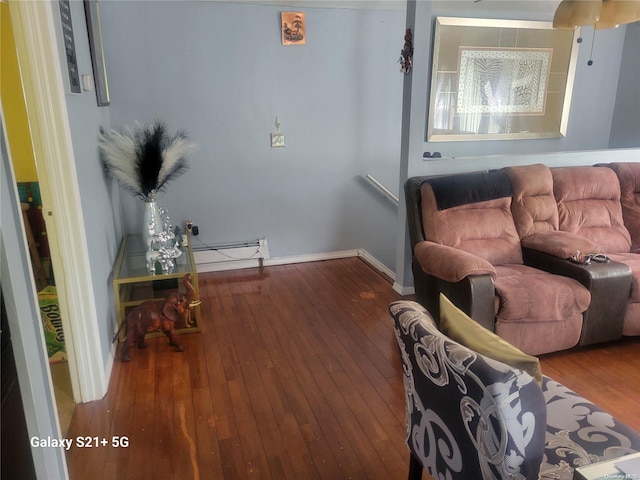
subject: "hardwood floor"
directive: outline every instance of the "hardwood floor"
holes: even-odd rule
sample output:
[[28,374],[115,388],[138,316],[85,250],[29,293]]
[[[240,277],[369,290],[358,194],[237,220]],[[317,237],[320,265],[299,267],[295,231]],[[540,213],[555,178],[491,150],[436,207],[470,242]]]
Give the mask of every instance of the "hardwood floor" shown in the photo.
[[[164,338],[152,338],[146,350],[133,349],[131,363],[115,362],[108,395],[102,400],[76,406],[67,438],[128,436],[129,447],[71,448],[67,455],[70,479],[252,479],[406,479],[408,471],[408,451],[404,443],[404,397],[399,358],[387,306],[398,297],[388,280],[357,258],[199,275],[203,318],[200,333],[181,336],[186,352],[175,353]],[[638,374],[640,341],[635,340],[587,350],[544,357],[543,371],[586,396],[602,397],[597,403],[640,430],[633,397],[640,392]]]
[[407,478],[408,456],[404,441],[404,400],[398,353],[387,310],[388,304],[399,297],[386,279],[357,258],[333,261],[199,275],[203,317],[201,333],[181,336],[187,351],[175,354],[163,338],[152,339],[147,350],[132,349],[132,362],[115,364],[108,396],[100,401],[77,406],[68,436],[129,437],[129,448],[74,448],[67,454],[71,479],[112,478],[191,478],[214,479],[271,478],[276,479]]

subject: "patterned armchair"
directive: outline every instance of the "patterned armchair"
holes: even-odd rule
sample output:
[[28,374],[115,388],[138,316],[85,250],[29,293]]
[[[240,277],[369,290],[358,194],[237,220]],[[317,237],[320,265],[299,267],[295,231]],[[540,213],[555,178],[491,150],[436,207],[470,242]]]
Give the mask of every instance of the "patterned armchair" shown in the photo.
[[542,388],[529,374],[483,356],[453,341],[440,332],[428,312],[416,302],[400,301],[391,304],[390,309],[403,366],[406,400],[407,444],[411,453],[409,479],[420,479],[424,467],[436,479],[465,480],[504,479],[525,480],[542,479],[571,480],[576,467],[640,450],[640,436],[591,403],[548,377],[544,377]]

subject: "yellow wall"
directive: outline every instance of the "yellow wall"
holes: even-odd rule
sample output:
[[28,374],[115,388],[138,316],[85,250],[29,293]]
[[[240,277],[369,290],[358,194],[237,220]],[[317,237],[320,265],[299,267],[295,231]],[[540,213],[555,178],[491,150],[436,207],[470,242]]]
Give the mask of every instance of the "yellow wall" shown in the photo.
[[17,182],[34,182],[38,180],[33,151],[32,143],[16,51],[8,3],[0,1],[0,95],[4,112],[8,141],[16,176]]

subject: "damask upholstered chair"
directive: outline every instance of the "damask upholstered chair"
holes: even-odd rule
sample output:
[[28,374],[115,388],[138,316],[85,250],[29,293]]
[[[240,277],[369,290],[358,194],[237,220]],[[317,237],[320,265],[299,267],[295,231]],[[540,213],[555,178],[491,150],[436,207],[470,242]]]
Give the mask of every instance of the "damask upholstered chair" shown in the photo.
[[452,340],[439,331],[431,315],[417,302],[397,301],[389,306],[401,357],[406,403],[406,440],[410,453],[409,480],[419,480],[424,467],[435,479],[466,480],[510,479],[515,480],[572,480],[574,468],[607,459],[615,458],[640,450],[640,436],[591,403],[550,378],[542,376],[542,386],[528,373],[499,361],[491,359]]

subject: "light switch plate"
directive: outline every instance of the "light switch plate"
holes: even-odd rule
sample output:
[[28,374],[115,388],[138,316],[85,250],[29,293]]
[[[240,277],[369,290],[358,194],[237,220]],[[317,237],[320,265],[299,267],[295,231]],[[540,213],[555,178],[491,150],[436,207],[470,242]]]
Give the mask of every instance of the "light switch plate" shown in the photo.
[[280,132],[276,133],[271,133],[271,146],[274,147],[284,147],[285,145],[285,137],[284,133]]
[[88,74],[83,74],[81,77],[84,90],[87,91],[94,91],[94,81],[92,76]]

